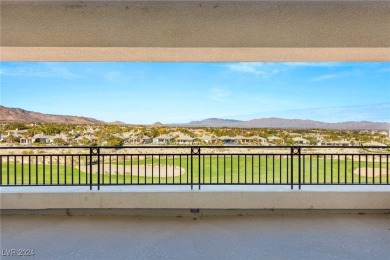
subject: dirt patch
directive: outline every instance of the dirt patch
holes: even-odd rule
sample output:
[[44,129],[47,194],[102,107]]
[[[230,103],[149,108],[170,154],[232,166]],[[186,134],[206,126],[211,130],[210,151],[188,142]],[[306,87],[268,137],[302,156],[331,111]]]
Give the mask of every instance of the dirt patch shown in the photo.
[[[367,168],[367,170],[364,166],[364,168],[360,168],[360,175],[362,176],[372,177],[376,177],[382,175],[387,175],[387,169],[385,168]],[[354,169],[354,174],[355,174],[359,175],[359,168],[355,170]]]
[[[100,164],[100,173],[109,174],[115,175],[118,174],[122,175],[125,174],[129,174],[137,176],[158,177],[168,177],[179,176],[185,173],[185,169],[177,166],[174,167],[169,165],[160,165],[162,166],[148,164],[146,165],[132,165],[134,166],[126,165],[127,166],[122,165],[118,165],[106,164]],[[90,172],[90,166],[81,166],[79,170],[86,172]],[[92,165],[92,173],[98,173],[98,165]]]

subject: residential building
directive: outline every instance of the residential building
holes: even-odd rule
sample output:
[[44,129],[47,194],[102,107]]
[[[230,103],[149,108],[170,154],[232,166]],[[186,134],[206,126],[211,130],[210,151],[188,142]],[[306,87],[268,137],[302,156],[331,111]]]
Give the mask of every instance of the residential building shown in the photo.
[[173,137],[169,135],[160,135],[160,136],[153,138],[153,143],[156,144],[165,144],[170,143],[174,141],[174,137]]
[[182,135],[175,139],[175,141],[176,143],[182,145],[190,145],[194,143],[194,138],[191,137],[186,135]]
[[225,145],[237,145],[239,144],[237,139],[235,138],[237,137],[221,136],[223,137],[219,137],[218,140],[219,140]]
[[310,141],[301,137],[295,137],[293,138],[292,138],[295,143],[295,144],[300,145],[309,145],[310,143]]
[[202,142],[206,143],[207,144],[213,144],[217,143],[218,139],[214,137],[208,136],[204,136],[199,138],[201,141]]
[[142,144],[149,144],[153,142],[153,138],[147,136],[143,136],[142,141],[141,139]]

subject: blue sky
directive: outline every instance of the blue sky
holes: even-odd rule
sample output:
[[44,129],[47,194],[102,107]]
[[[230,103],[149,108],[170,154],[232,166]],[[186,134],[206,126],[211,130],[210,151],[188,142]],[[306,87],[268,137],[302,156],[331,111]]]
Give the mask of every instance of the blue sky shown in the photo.
[[2,105],[9,107],[16,107],[38,112],[54,114],[87,116],[106,121],[119,120],[128,123],[150,124],[159,121],[163,123],[180,123],[204,119],[212,117],[243,120],[266,117],[275,117],[318,120],[327,122],[358,121],[364,120],[390,122],[390,63],[309,63],[305,62],[289,63],[199,63],[83,62],[1,62],[0,72],[1,82],[0,100]]

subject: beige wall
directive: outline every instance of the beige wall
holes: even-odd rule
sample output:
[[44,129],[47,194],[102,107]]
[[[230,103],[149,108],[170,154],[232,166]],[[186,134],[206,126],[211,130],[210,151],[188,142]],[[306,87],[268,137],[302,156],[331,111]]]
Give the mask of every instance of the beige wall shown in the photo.
[[114,209],[187,209],[191,208],[210,209],[341,209],[345,210],[350,209],[390,209],[390,205],[389,192],[366,192],[362,191],[356,192],[337,192],[327,191],[323,192],[301,191],[253,192],[227,192],[217,191],[209,192],[205,191],[171,192],[114,192],[92,191],[90,192],[24,192],[20,193],[16,192],[2,192],[0,195],[1,209]]
[[13,1],[7,0],[1,2],[1,60],[61,60],[154,61],[371,61],[390,61],[390,2],[386,1],[247,1],[208,1],[204,2],[192,1],[138,1],[86,1],[82,2],[68,1]]

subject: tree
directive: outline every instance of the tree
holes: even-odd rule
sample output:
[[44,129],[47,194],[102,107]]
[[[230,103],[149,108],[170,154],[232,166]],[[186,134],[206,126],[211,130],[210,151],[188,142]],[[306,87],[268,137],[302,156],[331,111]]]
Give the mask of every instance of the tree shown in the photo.
[[89,139],[85,137],[83,137],[80,141],[81,144],[85,146],[88,146],[92,145],[92,141]]
[[22,130],[28,129],[28,128],[27,124],[23,123],[19,123],[15,122],[16,123],[9,123],[11,124],[7,125],[6,130],[13,130],[17,129]]
[[15,136],[11,134],[10,136],[9,134],[9,136],[5,138],[5,142],[10,143],[19,143],[20,141],[20,137],[16,136]]
[[66,145],[65,139],[64,141],[62,138],[56,138],[53,140],[53,144],[58,145]]
[[107,139],[106,140],[107,146],[122,146],[124,142],[124,140],[120,138],[112,136]]

